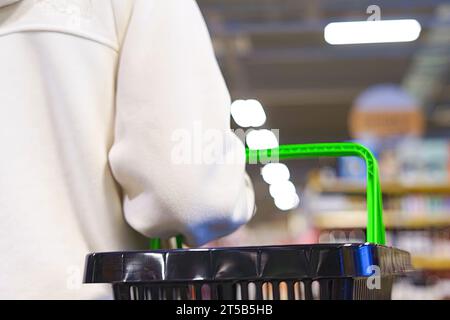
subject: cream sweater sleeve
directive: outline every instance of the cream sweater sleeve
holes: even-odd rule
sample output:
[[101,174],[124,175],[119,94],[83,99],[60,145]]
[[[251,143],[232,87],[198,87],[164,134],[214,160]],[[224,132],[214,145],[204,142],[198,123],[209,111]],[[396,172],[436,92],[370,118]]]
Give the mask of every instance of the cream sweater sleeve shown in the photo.
[[112,171],[123,191],[123,207],[126,220],[136,230],[149,237],[168,237],[178,234],[183,234],[189,245],[200,245],[232,232],[251,218],[254,210],[254,194],[250,181],[245,173],[245,156],[244,147],[238,138],[231,132],[229,115],[230,97],[216,61],[207,29],[198,7],[194,0],[136,0],[123,42],[118,72],[115,140],[109,155]]

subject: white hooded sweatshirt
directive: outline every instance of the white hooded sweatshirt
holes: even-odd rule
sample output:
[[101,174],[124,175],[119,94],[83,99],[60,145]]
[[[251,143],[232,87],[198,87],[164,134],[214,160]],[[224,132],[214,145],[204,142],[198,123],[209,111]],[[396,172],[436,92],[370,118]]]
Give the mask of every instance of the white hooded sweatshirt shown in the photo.
[[[85,254],[95,251],[145,249],[148,237],[166,237],[182,233],[190,245],[199,245],[231,232],[250,219],[253,213],[254,199],[252,188],[245,175],[244,146],[230,130],[229,117],[229,96],[214,56],[207,30],[198,8],[193,0],[0,0],[0,250],[2,257],[0,264],[0,298],[64,299],[69,298],[97,298],[106,293],[101,286],[81,285]],[[223,146],[213,160],[238,153],[236,161],[229,162],[205,160],[197,155],[204,149],[198,147],[191,158],[182,154],[182,162],[177,157],[183,137],[196,130],[201,136],[206,132],[220,132]]]

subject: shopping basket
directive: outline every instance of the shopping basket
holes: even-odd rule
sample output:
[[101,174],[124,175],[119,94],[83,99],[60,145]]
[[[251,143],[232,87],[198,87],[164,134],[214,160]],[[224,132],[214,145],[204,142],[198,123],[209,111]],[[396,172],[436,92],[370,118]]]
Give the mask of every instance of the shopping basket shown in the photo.
[[327,143],[323,144],[283,145],[276,149],[260,151],[247,151],[247,162],[253,163],[266,159],[294,159],[320,157],[358,156],[365,160],[367,171],[367,244],[328,244],[196,249],[182,249],[127,252],[94,253],[87,256],[84,283],[112,283],[115,300],[281,300],[343,299],[347,300],[390,299],[394,278],[412,270],[410,255],[405,251],[385,246],[385,230],[382,219],[382,200],[376,160],[370,151],[361,145],[353,143]]

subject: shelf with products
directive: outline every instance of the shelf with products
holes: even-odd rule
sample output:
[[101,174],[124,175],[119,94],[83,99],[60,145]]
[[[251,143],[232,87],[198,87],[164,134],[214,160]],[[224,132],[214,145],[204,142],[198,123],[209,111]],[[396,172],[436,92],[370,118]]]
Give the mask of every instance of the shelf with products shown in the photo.
[[[392,211],[384,211],[384,222],[387,229],[418,229],[441,228],[450,228],[450,214],[435,214],[435,217],[424,216],[418,217],[411,217],[407,218],[404,213]],[[315,212],[313,218],[313,223],[316,228],[325,230],[330,229],[365,229],[367,218],[365,211],[336,211],[334,212]]]
[[[420,229],[450,227],[450,185],[445,184],[406,186],[400,183],[382,183],[384,215],[385,226],[389,229]],[[305,190],[309,197],[306,210],[312,213],[315,224],[320,229],[344,228],[361,227],[366,223],[365,206],[365,186],[360,183],[352,182],[337,178],[324,178],[317,173],[311,175]]]
[[[433,272],[450,272],[450,185],[442,184],[436,184],[404,185],[400,183],[390,182],[382,184],[384,207],[384,213],[383,217],[387,232],[387,244],[410,251],[415,269]],[[311,215],[312,223],[319,233],[319,241],[324,242],[360,241],[364,239],[364,231],[367,219],[365,197],[365,188],[363,184],[333,177],[322,177],[318,174],[313,174],[308,181],[305,191],[310,202],[306,202],[305,210]]]
[[[413,261],[413,265],[417,270],[436,271],[450,271],[450,224],[446,221],[436,221],[428,222],[425,226],[421,221],[421,228],[416,228],[418,222],[413,221],[413,228],[407,228],[403,225],[399,228],[388,224],[386,232],[387,245],[403,249],[411,253]],[[319,242],[323,243],[358,242],[364,241],[365,237],[365,230],[364,218],[357,218],[356,214],[360,217],[365,216],[361,211],[361,213],[354,213],[354,216],[346,215],[339,214],[340,218],[336,220],[328,219],[329,213],[314,220],[314,224],[318,230]],[[353,224],[349,224],[350,219]],[[356,224],[352,221],[358,221]]]
[[[331,177],[331,178],[322,178],[319,173],[316,172],[310,175],[307,187],[318,193],[334,193],[357,194],[364,194],[366,190],[364,183],[348,179],[343,179]],[[392,181],[386,182],[382,182],[382,193],[386,196],[400,196],[412,194],[422,194],[445,195],[450,195],[450,183],[424,184],[410,185],[399,182]]]
[[432,271],[446,271],[450,270],[450,257],[426,256],[428,255],[415,255],[412,257],[412,261],[415,268],[420,269]]

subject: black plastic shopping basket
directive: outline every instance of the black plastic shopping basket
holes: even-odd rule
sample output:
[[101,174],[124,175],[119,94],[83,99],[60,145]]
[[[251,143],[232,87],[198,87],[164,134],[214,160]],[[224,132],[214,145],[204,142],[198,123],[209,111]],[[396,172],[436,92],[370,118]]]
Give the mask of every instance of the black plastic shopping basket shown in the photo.
[[112,283],[115,300],[126,300],[281,300],[342,299],[355,300],[378,299],[390,299],[394,278],[412,270],[410,255],[404,251],[384,246],[385,240],[385,231],[382,219],[382,202],[377,163],[371,152],[361,145],[350,143],[329,143],[325,144],[285,145],[273,150],[247,152],[248,163],[255,163],[266,159],[293,159],[315,157],[359,156],[366,161],[367,173],[367,244],[324,244],[230,248],[158,250],[130,252],[93,253],[87,256],[85,274],[85,283]]

